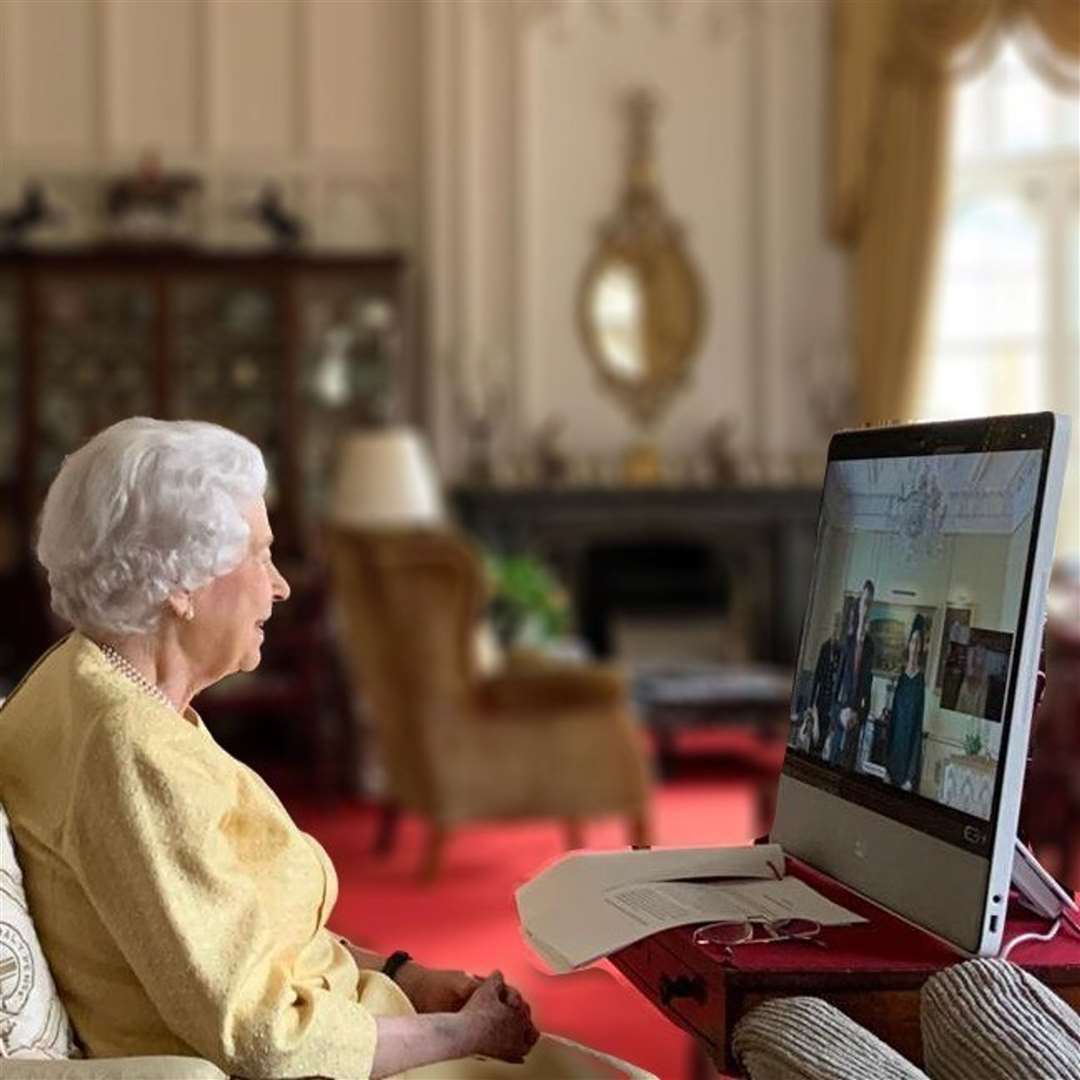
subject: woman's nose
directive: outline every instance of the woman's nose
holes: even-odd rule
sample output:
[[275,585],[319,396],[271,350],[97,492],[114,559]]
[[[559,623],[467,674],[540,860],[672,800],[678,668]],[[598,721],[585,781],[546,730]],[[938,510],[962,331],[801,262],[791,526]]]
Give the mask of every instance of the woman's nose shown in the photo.
[[275,578],[273,590],[273,598],[275,602],[287,600],[291,592],[290,586],[282,574],[274,567]]

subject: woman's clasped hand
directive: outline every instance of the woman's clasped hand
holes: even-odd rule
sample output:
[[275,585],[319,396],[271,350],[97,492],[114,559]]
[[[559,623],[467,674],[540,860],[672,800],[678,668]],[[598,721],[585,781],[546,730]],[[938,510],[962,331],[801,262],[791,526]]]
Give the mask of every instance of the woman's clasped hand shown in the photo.
[[465,1039],[469,1054],[492,1057],[509,1062],[521,1062],[540,1036],[532,1021],[530,1009],[518,991],[504,982],[502,974],[496,971],[480,983],[459,1014],[465,1028]]

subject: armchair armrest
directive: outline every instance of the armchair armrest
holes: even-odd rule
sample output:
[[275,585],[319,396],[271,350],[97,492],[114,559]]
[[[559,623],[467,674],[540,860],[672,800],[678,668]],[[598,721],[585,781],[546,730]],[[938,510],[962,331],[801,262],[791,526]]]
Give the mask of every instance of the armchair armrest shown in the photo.
[[475,710],[481,714],[512,712],[522,713],[549,712],[587,707],[615,707],[626,701],[625,682],[617,669],[605,666],[550,662],[545,664],[512,665],[502,672],[478,680],[473,689],[473,703]]

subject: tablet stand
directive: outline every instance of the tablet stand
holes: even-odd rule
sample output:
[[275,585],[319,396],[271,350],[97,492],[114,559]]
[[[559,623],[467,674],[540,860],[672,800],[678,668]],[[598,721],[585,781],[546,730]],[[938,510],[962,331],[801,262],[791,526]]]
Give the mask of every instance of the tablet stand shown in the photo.
[[1049,919],[1057,919],[1067,911],[1077,912],[1077,904],[1041,865],[1027,846],[1018,837],[1015,844],[1012,872],[1012,884],[1025,904],[1037,913]]

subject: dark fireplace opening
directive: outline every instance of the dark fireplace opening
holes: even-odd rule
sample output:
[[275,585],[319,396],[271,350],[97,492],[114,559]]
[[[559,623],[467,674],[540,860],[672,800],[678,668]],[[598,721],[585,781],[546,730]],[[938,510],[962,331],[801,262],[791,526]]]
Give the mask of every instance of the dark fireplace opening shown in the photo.
[[615,656],[619,622],[701,625],[704,620],[720,628],[729,623],[733,614],[732,576],[728,566],[714,547],[700,541],[666,536],[614,542],[600,542],[590,545],[584,554],[577,597],[579,631],[598,658]]

